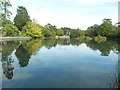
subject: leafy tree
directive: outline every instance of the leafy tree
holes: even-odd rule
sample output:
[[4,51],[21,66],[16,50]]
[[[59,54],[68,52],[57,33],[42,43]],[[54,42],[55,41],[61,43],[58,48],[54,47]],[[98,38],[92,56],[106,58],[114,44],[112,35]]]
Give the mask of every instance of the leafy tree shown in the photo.
[[85,35],[85,31],[81,30],[80,29],[79,34],[80,36]]
[[9,36],[16,36],[20,33],[17,27],[13,25],[14,24],[10,21],[8,20],[4,20],[6,21],[6,24],[3,23],[3,27],[0,29],[7,34],[4,35]]
[[113,26],[113,29],[109,32],[108,33],[107,37],[113,38],[117,38],[120,33],[119,34],[119,29],[115,26]]
[[52,37],[56,36],[56,32],[57,30],[56,26],[52,26],[49,22],[48,24],[44,26],[43,31],[43,35],[46,37]]
[[48,27],[44,27],[42,33],[45,37],[50,37],[51,35],[50,28]]
[[17,13],[14,19],[14,22],[17,27],[21,32],[22,30],[22,28],[26,25],[29,20],[30,22],[30,18],[27,11],[25,7],[21,6],[19,6],[17,10]]
[[71,29],[67,27],[62,28],[64,27],[60,28],[63,30],[65,35],[70,35],[70,33]]
[[54,26],[49,23],[46,25],[45,26],[45,27],[49,27],[51,31],[55,31],[56,33],[57,29],[55,25]]
[[92,26],[87,28],[86,32],[85,30],[85,35],[88,36],[93,37],[99,35],[97,33],[99,26],[96,24]]
[[10,20],[4,19],[2,19],[2,25],[1,26],[3,27],[7,24],[13,24]]
[[12,14],[9,10],[8,8],[12,6],[13,5],[11,5],[9,0],[3,0],[5,1],[0,1],[0,17],[1,21],[3,19],[10,19],[10,15]]
[[42,33],[42,29],[35,23],[30,21],[28,21],[26,25],[23,27],[23,31],[29,36],[36,37],[43,37]]
[[104,36],[108,36],[108,34],[111,30],[112,32],[113,27],[112,29],[112,24],[111,19],[104,19],[102,24],[101,24],[97,33],[98,33],[98,35]]
[[57,35],[61,36],[64,35],[64,31],[62,29],[58,29],[57,31]]
[[80,36],[79,33],[80,30],[76,30],[72,29],[70,33],[70,37],[71,37],[75,38]]

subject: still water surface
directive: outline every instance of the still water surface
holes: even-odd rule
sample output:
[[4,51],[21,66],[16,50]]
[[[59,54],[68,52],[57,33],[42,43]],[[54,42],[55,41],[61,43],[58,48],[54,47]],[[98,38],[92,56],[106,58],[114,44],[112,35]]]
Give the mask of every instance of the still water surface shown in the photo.
[[114,87],[116,84],[116,77],[118,65],[118,45],[117,41],[111,41],[109,40],[103,43],[97,43],[93,41],[82,41],[74,39],[68,40],[70,39],[59,39],[61,40],[51,39],[46,40],[34,39],[36,40],[9,41],[5,42],[1,42],[2,46],[2,58],[3,80],[3,88],[107,88]]

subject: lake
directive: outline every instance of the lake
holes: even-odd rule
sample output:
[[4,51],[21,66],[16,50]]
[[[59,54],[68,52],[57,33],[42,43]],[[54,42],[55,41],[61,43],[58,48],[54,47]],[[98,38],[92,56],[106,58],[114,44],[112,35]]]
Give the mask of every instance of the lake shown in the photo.
[[0,45],[2,45],[2,61],[1,59],[2,65],[3,74],[2,87],[5,88],[105,88],[116,87],[118,83],[117,81],[118,73],[118,62],[119,46],[117,41],[113,40],[108,40],[105,42],[99,43],[92,41],[86,41],[74,39],[45,39],[47,40],[39,39],[35,39],[31,40],[24,40],[4,41],[0,42]]

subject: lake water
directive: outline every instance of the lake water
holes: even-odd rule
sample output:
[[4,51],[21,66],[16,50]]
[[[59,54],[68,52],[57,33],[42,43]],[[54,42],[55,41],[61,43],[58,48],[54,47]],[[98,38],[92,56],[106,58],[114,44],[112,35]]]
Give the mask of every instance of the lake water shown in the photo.
[[1,59],[2,64],[3,74],[2,87],[5,88],[107,88],[114,87],[117,85],[118,67],[118,52],[119,54],[118,47],[118,43],[117,41],[109,40],[105,42],[101,43],[97,43],[93,41],[84,41],[73,39],[49,39],[45,40],[35,39],[33,40],[11,41],[4,41],[0,43],[2,46],[2,61]]

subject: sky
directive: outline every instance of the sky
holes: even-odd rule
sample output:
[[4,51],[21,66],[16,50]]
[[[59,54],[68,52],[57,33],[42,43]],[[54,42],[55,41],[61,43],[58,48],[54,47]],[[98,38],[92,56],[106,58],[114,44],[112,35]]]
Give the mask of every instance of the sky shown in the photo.
[[63,27],[78,28],[82,29],[83,30],[88,29],[86,28],[95,24],[101,25],[103,19],[105,18],[109,18],[112,19],[113,24],[117,23],[118,21],[118,1],[120,0],[10,0],[10,1],[12,5],[13,6],[9,9],[11,10],[13,14],[11,18],[12,19],[15,17],[17,9],[17,6],[23,6],[27,9],[29,16],[30,14],[31,19],[35,19],[37,22],[38,23],[44,26],[45,25],[48,23],[50,23],[53,25],[57,26],[57,28]]

